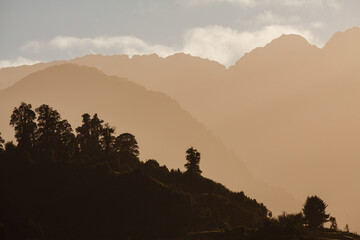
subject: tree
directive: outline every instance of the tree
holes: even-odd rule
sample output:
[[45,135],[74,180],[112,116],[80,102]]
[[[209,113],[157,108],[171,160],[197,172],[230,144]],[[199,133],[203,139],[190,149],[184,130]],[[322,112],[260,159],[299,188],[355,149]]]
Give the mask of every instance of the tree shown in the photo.
[[121,155],[121,156],[134,158],[138,159],[139,152],[139,148],[137,140],[136,141],[135,136],[129,133],[123,133],[116,137],[114,147],[115,151]]
[[102,130],[100,144],[101,142],[102,149],[108,154],[113,150],[113,146],[114,144],[115,138],[113,135],[114,131],[115,133],[115,128],[110,126],[108,123],[106,123]]
[[116,137],[114,145],[114,150],[117,154],[118,158],[117,162],[118,166],[124,164],[131,167],[136,167],[139,163],[139,148],[137,140],[136,141],[135,136],[129,133],[123,133]]
[[76,136],[80,151],[84,152],[85,151],[90,147],[88,147],[90,144],[91,139],[90,134],[90,122],[91,118],[89,114],[86,113],[82,115],[82,125],[76,128],[77,136]]
[[203,172],[200,169],[199,165],[200,161],[200,154],[197,150],[192,147],[186,151],[186,158],[187,162],[184,166],[187,168],[186,173],[193,175],[199,175]]
[[330,217],[329,220],[331,224],[330,229],[337,231],[338,229],[338,227],[337,222],[335,217]]
[[18,108],[14,108],[14,110],[11,116],[10,125],[14,127],[15,131],[15,137],[17,140],[19,149],[29,150],[34,146],[35,138],[36,127],[37,127],[35,122],[34,121],[36,116],[35,113],[32,109],[32,108],[31,104],[27,104],[23,102],[22,102],[20,106]]
[[323,200],[316,196],[307,197],[307,198],[303,208],[303,212],[305,217],[305,221],[309,227],[313,228],[317,228],[322,227],[324,223],[329,221],[329,217],[330,215],[325,213],[325,208],[326,210],[327,205]]
[[78,132],[77,139],[79,146],[81,152],[85,152],[93,154],[97,152],[101,149],[100,141],[100,137],[102,133],[103,129],[103,124],[102,126],[103,121],[98,118],[97,114],[94,114],[92,119],[89,114],[86,113],[82,115],[83,120],[82,121],[82,125],[76,129],[77,134]]
[[71,126],[66,120],[62,120],[60,114],[55,110],[47,105],[43,104],[35,110],[38,115],[38,127],[36,136],[37,136],[36,146],[38,151],[54,156],[69,152],[70,148],[70,144],[74,141],[74,137]]
[[350,231],[349,225],[347,224],[346,223],[344,230],[345,232],[349,233]]

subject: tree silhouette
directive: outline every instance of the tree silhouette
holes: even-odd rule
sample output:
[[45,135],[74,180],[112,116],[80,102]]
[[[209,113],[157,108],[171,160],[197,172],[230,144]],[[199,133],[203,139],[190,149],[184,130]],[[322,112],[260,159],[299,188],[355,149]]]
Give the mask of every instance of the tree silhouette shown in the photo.
[[303,208],[303,212],[305,217],[305,221],[310,228],[317,228],[322,227],[325,222],[329,221],[329,217],[330,215],[325,213],[325,208],[326,210],[327,205],[324,201],[315,195],[316,196],[307,197],[306,201]]
[[203,172],[200,169],[199,165],[200,161],[200,154],[197,150],[192,147],[186,151],[186,160],[188,161],[184,166],[187,168],[186,173],[193,175],[199,175]]
[[338,229],[338,227],[337,222],[335,217],[330,217],[329,220],[331,224],[330,229],[337,231]]
[[139,152],[138,142],[136,141],[135,136],[129,133],[124,133],[115,138],[114,150],[122,156],[127,157],[138,158]]
[[91,141],[92,145],[91,147],[98,151],[99,150],[101,149],[100,139],[103,132],[103,125],[102,125],[104,121],[99,119],[97,114],[94,114],[92,120],[91,118],[90,125]]
[[113,146],[114,144],[115,138],[113,135],[115,131],[115,128],[110,126],[107,122],[104,127],[102,129],[101,138],[100,142],[103,150],[108,154],[113,150]]
[[350,233],[350,229],[348,224],[346,224],[344,228],[344,231],[348,233],[349,231]]
[[82,125],[76,128],[77,136],[76,136],[80,151],[84,152],[85,151],[90,147],[88,147],[90,144],[91,139],[90,134],[90,122],[91,118],[89,114],[86,113],[82,115]]
[[14,127],[15,131],[15,139],[16,137],[18,144],[18,148],[26,150],[30,150],[30,148],[34,146],[35,138],[36,126],[37,128],[35,121],[34,123],[35,117],[35,113],[32,109],[32,108],[31,104],[27,104],[23,102],[22,102],[20,106],[18,108],[14,108],[14,110],[11,116],[10,125]]
[[38,119],[37,139],[36,144],[38,151],[43,152],[47,154],[51,154],[54,160],[55,153],[64,153],[70,150],[69,145],[73,142],[74,138],[72,131],[71,125],[66,120],[62,120],[60,114],[55,110],[47,105],[43,104],[35,110],[38,115]]
[[103,125],[102,127],[103,120],[100,120],[96,114],[93,115],[92,119],[89,114],[86,113],[82,115],[83,120],[82,121],[82,125],[76,129],[77,134],[78,132],[77,139],[79,146],[81,152],[95,153],[100,151],[101,147],[100,143],[100,139],[103,129]]

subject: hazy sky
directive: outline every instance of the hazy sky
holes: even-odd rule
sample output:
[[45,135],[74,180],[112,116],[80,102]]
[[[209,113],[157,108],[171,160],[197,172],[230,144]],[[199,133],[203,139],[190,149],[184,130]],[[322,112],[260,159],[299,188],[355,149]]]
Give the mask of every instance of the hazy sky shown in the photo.
[[184,52],[218,61],[228,66],[232,64],[245,53],[258,46],[262,46],[284,33],[295,33],[303,35],[309,42],[321,46],[336,32],[360,25],[360,0],[172,0],[100,0],[0,0],[0,67],[32,63],[38,61],[49,61],[57,59],[67,59],[92,53],[113,54],[126,54],[130,55],[156,53],[161,56],[165,56],[178,52]]

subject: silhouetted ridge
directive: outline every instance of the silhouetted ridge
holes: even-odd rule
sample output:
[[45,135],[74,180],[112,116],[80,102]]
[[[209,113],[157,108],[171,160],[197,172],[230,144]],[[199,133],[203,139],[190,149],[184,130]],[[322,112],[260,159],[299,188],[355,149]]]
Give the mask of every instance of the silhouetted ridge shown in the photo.
[[199,167],[200,155],[195,149],[189,147],[187,160],[192,162],[187,171],[173,170],[169,171],[166,166],[160,166],[155,159],[144,163],[139,160],[139,147],[134,135],[125,132],[115,137],[114,132],[115,128],[106,123],[95,114],[92,116],[86,113],[82,115],[82,124],[76,128],[76,136],[73,132],[71,125],[53,108],[44,104],[32,111],[32,105],[24,103],[15,108],[10,118],[10,125],[14,127],[17,145],[7,142],[3,151],[3,141],[0,137],[0,187],[4,196],[0,201],[0,210],[2,214],[0,218],[0,233],[7,238],[41,238],[50,239],[59,238],[74,239],[79,238],[102,239],[106,238],[157,239],[161,237],[172,237],[184,235],[189,232],[241,225],[252,228],[267,218],[268,209],[263,205],[241,193],[231,192],[222,185],[202,177]]
[[[249,240],[278,239],[318,239],[338,237],[360,240],[358,234],[338,231],[335,217],[326,213],[327,204],[317,196],[308,197],[304,205],[303,213],[290,214],[284,213],[277,218],[272,217],[272,213],[262,204],[248,197],[242,192],[232,192],[222,185],[201,176],[200,163],[200,153],[192,147],[186,151],[186,171],[170,170],[153,159],[143,162],[139,160],[139,147],[134,135],[125,132],[115,137],[114,132],[115,128],[106,123],[95,114],[92,116],[86,113],[82,115],[82,124],[76,128],[76,136],[73,132],[71,126],[53,107],[43,104],[32,111],[32,105],[22,102],[19,107],[15,107],[10,117],[10,125],[14,127],[17,146],[12,142],[5,143],[0,134],[0,188],[3,195],[0,199],[0,236],[4,239],[166,239],[238,239]],[[323,224],[329,220],[333,222],[330,229],[324,229]]]

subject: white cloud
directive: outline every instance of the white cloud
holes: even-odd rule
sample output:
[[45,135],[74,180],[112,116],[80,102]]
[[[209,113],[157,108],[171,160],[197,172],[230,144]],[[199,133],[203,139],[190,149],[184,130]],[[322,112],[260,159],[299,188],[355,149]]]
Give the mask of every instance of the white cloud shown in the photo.
[[[59,36],[47,42],[33,41],[23,46],[22,50],[33,52],[39,55],[45,54],[49,52],[55,53],[56,57],[65,55],[69,58],[79,57],[88,54],[102,54],[107,55],[122,54],[126,54],[131,57],[134,55],[141,55],[155,53],[162,57],[168,56],[177,52],[184,52],[192,55],[210,59],[228,66],[233,64],[246,53],[257,47],[264,46],[272,40],[284,34],[299,34],[306,38],[310,43],[321,45],[310,31],[303,28],[290,25],[281,25],[276,24],[267,26],[255,31],[239,31],[226,27],[215,25],[190,29],[184,34],[183,45],[176,48],[163,45],[151,44],[141,39],[131,36],[119,36],[107,37],[101,36],[93,38],[83,38]],[[267,17],[273,18],[271,14]]]
[[220,26],[210,26],[203,28],[196,28],[192,29],[186,33],[184,47],[183,51],[193,55],[215,60],[227,66],[234,64],[238,59],[246,53],[257,47],[264,46],[272,40],[284,34],[298,34],[306,38],[309,42],[319,44],[311,32],[302,28],[298,27],[282,25],[269,25],[257,31],[249,32],[245,31],[241,32],[228,28]]
[[320,29],[324,27],[324,23],[320,21],[316,21],[318,22],[313,22],[309,25],[312,25],[310,26],[316,29]]
[[14,60],[0,60],[0,68],[11,67],[25,65],[32,65],[40,62],[40,61],[28,59],[23,57],[18,57]]

